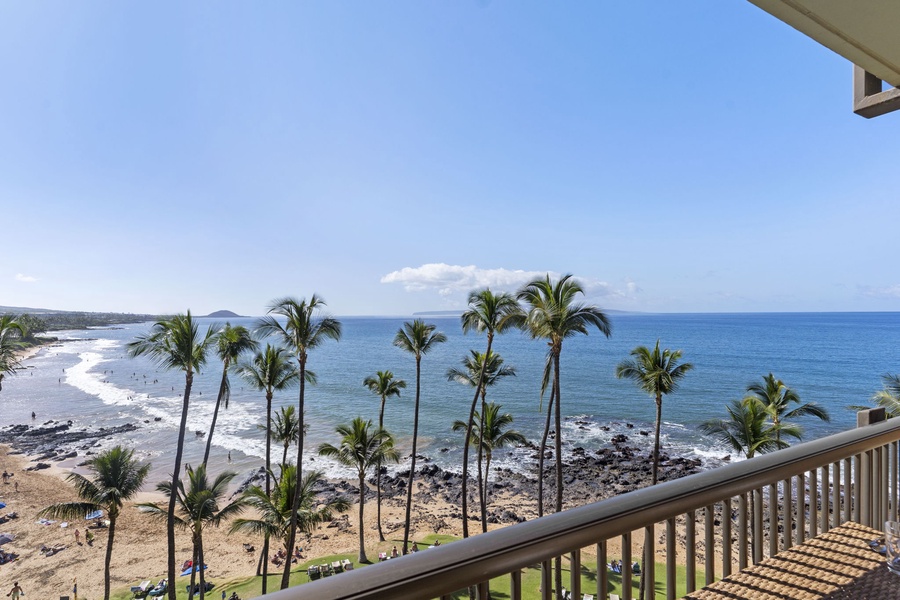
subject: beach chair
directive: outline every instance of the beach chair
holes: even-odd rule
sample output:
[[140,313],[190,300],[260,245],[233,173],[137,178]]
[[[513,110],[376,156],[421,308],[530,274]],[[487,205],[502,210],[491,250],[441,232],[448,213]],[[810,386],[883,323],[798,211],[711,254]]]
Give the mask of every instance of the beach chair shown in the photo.
[[387,553],[385,552],[380,552],[378,556],[379,557],[379,561],[384,561],[388,560]]
[[333,573],[337,574],[343,572],[343,566],[341,562],[339,561],[335,561],[331,563],[331,566]]
[[326,563],[319,566],[321,572],[323,577],[328,577],[332,575],[333,573],[331,566],[331,565]]
[[610,600],[620,600],[620,598],[618,594],[610,594]]
[[590,594],[584,594],[582,598],[582,600],[594,600],[594,595]]
[[353,563],[348,559],[342,559],[342,564],[344,571],[349,571],[353,570]]
[[321,576],[321,574],[318,566],[312,565],[307,570],[308,577],[310,581],[319,579]]

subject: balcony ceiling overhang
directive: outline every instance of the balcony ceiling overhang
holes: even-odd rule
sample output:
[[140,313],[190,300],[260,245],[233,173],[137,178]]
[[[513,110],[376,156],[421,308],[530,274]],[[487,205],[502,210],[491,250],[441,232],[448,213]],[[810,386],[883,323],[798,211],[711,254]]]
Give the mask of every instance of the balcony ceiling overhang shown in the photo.
[[900,0],[749,0],[754,4],[872,74],[895,87],[900,87]]

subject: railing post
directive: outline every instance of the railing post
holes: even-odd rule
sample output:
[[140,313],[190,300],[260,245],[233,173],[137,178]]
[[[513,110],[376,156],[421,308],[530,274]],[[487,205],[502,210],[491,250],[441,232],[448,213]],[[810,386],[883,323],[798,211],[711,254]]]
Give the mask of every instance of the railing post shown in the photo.
[[676,543],[676,522],[675,518],[671,518],[666,521],[666,596],[667,600],[675,600],[676,596],[676,558],[677,554]]
[[686,554],[686,593],[690,593],[696,590],[696,533],[695,529],[696,511],[689,511],[685,516]]
[[768,530],[769,536],[768,545],[769,551],[767,556],[771,557],[778,553],[778,530],[779,522],[778,515],[779,503],[777,482],[769,484],[768,505],[769,526]]
[[753,529],[752,549],[753,563],[756,564],[762,561],[764,541],[763,530],[763,501],[762,488],[757,488],[752,491],[753,505],[753,521],[752,525]]
[[732,499],[729,498],[723,501],[722,514],[722,539],[723,549],[722,553],[723,557],[722,574],[724,578],[731,574],[732,560]]
[[632,559],[631,547],[632,535],[630,532],[622,535],[621,539],[622,549],[622,595],[623,600],[632,600],[632,578],[631,573]]
[[782,550],[786,550],[792,547],[793,522],[792,517],[793,506],[792,479],[789,478],[783,481],[783,513],[782,528],[783,532],[782,539]]
[[715,579],[715,553],[714,530],[714,505],[709,505],[704,508],[705,518],[704,529],[705,527],[704,543],[705,585],[711,584]]
[[510,596],[511,600],[521,600],[523,595],[522,584],[522,571],[517,569],[510,574]]
[[607,558],[607,546],[606,539],[597,544],[597,594],[598,600],[606,600],[608,593],[608,581]]
[[573,599],[582,597],[581,590],[581,552],[579,548],[570,553],[570,587]]
[[748,566],[748,545],[749,541],[748,526],[748,512],[747,493],[739,495],[739,531],[738,535],[739,547],[739,560],[738,565],[741,570]]
[[817,469],[812,469],[809,474],[809,491],[808,495],[810,504],[809,533],[809,537],[815,537],[818,533],[818,515],[819,489],[817,473]]

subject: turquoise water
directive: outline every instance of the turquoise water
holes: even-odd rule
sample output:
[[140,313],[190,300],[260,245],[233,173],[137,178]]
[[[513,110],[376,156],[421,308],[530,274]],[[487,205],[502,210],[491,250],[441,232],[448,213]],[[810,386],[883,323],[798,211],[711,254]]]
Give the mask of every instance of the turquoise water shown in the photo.
[[[817,402],[831,411],[832,421],[802,420],[807,440],[852,427],[856,416],[845,406],[865,403],[881,385],[880,375],[899,371],[900,313],[793,313],[789,314],[714,314],[612,315],[613,333],[609,340],[597,332],[565,340],[561,361],[564,437],[567,447],[596,448],[617,433],[629,433],[634,444],[648,447],[653,439],[637,433],[652,430],[655,403],[631,383],[614,378],[615,366],[637,345],[652,346],[659,337],[663,347],[682,349],[685,361],[695,364],[677,392],[664,399],[663,446],[671,453],[718,458],[729,452],[699,434],[696,425],[703,420],[723,415],[725,402],[742,396],[746,386],[770,371],[794,388],[803,400]],[[113,329],[63,332],[60,337],[78,340],[52,346],[24,363],[28,369],[4,381],[0,425],[30,422],[34,410],[39,423],[49,419],[73,420],[76,426],[109,426],[131,421],[142,428],[115,442],[129,444],[154,465],[157,478],[172,464],[184,379],[182,373],[160,371],[145,359],[127,359],[124,345],[148,329],[149,323]],[[307,449],[335,439],[334,426],[358,415],[377,420],[379,400],[361,385],[364,377],[387,368],[410,384],[401,398],[388,400],[386,424],[407,451],[411,433],[415,375],[414,359],[391,344],[403,318],[343,318],[344,337],[311,352],[308,367],[318,375],[318,385],[307,389],[307,418],[310,423]],[[457,318],[429,318],[449,339],[423,358],[420,451],[444,466],[457,466],[462,436],[449,430],[453,420],[466,418],[473,391],[446,378],[447,368],[457,366],[469,349],[484,350],[484,337],[463,335]],[[519,373],[490,390],[487,396],[515,416],[515,427],[535,441],[539,439],[543,422],[539,407],[539,387],[546,345],[517,332],[496,337],[494,349]],[[234,469],[242,472],[260,465],[265,446],[256,426],[264,421],[264,396],[232,377],[233,394],[229,409],[221,414],[214,441],[213,469],[223,467],[230,450]],[[188,430],[207,430],[222,368],[214,358],[195,379]],[[532,464],[528,452],[519,450],[498,457],[498,464],[526,470]],[[185,460],[196,462],[203,452],[205,440],[188,435]],[[345,473],[339,467],[308,452],[309,464],[338,477]],[[276,395],[274,406],[297,403],[296,390]],[[254,325],[252,319],[231,319],[232,324]]]

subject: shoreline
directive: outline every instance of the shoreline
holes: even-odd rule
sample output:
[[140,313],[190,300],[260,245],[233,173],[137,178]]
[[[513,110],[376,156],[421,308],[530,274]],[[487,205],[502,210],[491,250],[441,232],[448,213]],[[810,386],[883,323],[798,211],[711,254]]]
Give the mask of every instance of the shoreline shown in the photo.
[[[0,442],[0,468],[14,472],[8,485],[0,485],[0,498],[8,505],[1,513],[15,512],[19,515],[0,526],[17,537],[3,549],[19,555],[18,560],[0,567],[3,579],[18,580],[28,593],[66,594],[77,577],[82,599],[102,596],[105,535],[97,535],[93,546],[76,545],[72,526],[37,524],[37,512],[50,504],[76,500],[75,490],[64,478],[79,467],[85,456],[45,462],[48,466],[40,470],[26,470],[37,465],[36,456],[29,456],[12,440]],[[117,527],[111,577],[112,590],[128,587],[146,579],[157,580],[165,576],[166,540],[164,523],[136,510],[135,503],[164,500],[161,493],[149,490],[147,484],[135,499],[125,504]],[[579,506],[643,486],[649,479],[649,466],[625,440],[597,452],[574,452],[566,475],[578,475],[566,487],[566,508]],[[425,457],[417,472],[414,508],[411,524],[412,539],[438,533],[462,538],[460,475],[444,470]],[[227,525],[203,532],[210,579],[226,590],[229,581],[254,576],[262,540],[248,535],[226,533]],[[312,536],[300,542],[305,558],[358,551],[358,488],[347,480],[327,480],[317,488],[321,496],[343,495],[350,503],[350,508],[319,528]],[[536,479],[506,469],[492,470],[488,530],[493,530],[537,517]],[[379,542],[376,522],[374,472],[370,477],[366,495],[365,526],[366,546],[370,559],[402,540],[405,506],[405,482],[409,470],[383,476],[382,522],[387,542]],[[469,523],[473,534],[480,530],[475,489],[478,485],[472,479],[468,488],[471,495]],[[670,459],[666,472],[674,478],[693,472],[688,459]],[[177,531],[177,562],[190,557],[191,545],[189,533]],[[48,558],[39,554],[40,545],[65,544],[66,549]],[[611,557],[618,551],[619,540],[609,540]],[[552,498],[556,490],[551,483],[545,486],[546,499]],[[245,542],[258,548],[249,554],[243,548]],[[638,534],[633,538],[634,550],[640,549]],[[544,468],[553,469],[553,460],[547,460]]]

